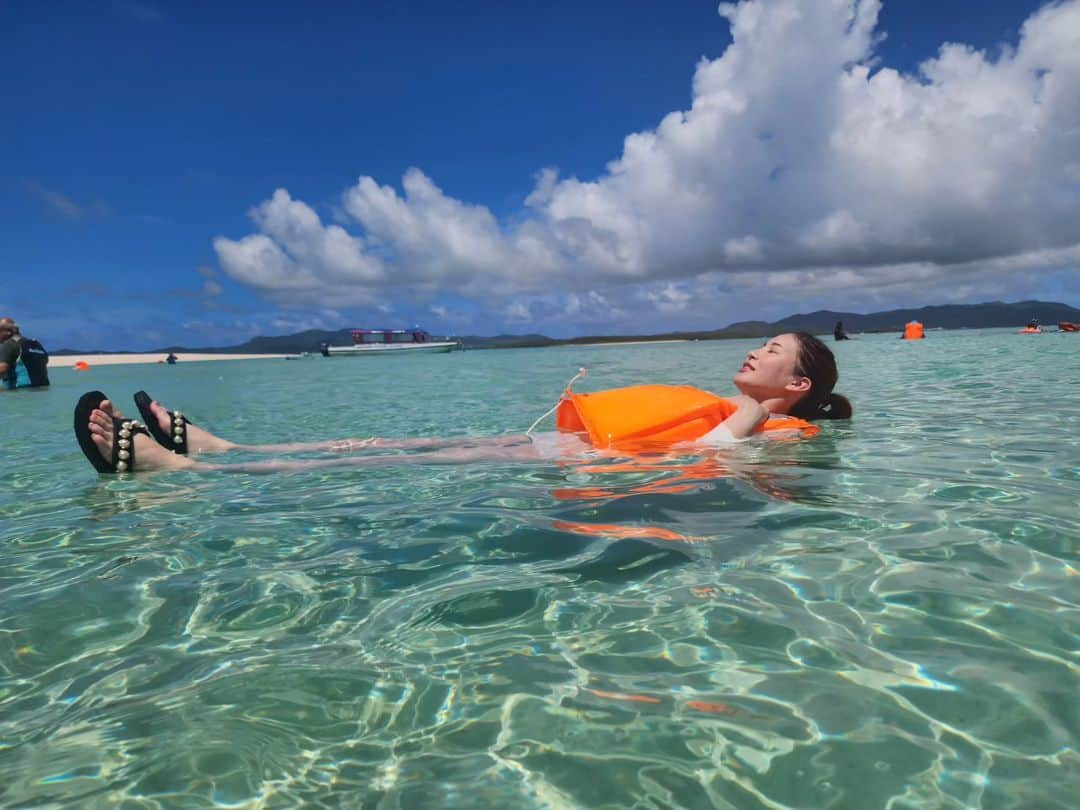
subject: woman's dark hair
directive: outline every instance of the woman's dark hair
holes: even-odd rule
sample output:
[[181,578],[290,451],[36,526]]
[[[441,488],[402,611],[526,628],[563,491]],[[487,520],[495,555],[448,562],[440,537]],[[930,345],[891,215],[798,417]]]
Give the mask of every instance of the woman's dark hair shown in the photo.
[[811,382],[811,390],[790,410],[790,415],[811,421],[827,419],[851,419],[853,412],[851,404],[843,395],[832,393],[838,379],[838,371],[833,353],[822,341],[806,332],[795,332],[794,336],[798,345],[798,350],[795,371],[796,375],[807,377]]

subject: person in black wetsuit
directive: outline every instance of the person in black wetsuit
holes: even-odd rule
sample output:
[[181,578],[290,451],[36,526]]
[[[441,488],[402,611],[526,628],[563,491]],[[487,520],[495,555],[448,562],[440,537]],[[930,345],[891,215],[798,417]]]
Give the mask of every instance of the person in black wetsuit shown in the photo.
[[0,321],[0,390],[50,386],[47,370],[49,355],[39,341],[22,336],[18,325],[10,317],[2,317]]

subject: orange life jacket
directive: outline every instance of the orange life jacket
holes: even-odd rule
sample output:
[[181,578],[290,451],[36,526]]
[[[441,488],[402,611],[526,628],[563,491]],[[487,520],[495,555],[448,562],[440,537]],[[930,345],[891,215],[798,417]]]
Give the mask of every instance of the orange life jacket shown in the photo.
[[[567,390],[557,408],[556,425],[560,431],[587,433],[592,444],[598,448],[634,445],[666,445],[699,439],[736,412],[737,406],[730,400],[691,386],[640,385],[588,393],[577,393]],[[809,437],[819,432],[819,428],[807,421],[792,417],[771,417],[754,431],[799,430],[802,436]]]
[[915,321],[913,321],[906,324],[903,339],[908,340],[913,340],[924,339],[924,328],[922,323]]

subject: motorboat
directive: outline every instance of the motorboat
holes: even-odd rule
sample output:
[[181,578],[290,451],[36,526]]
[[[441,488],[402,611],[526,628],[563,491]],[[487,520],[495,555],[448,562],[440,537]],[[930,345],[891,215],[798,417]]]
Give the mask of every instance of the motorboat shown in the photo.
[[426,330],[415,328],[411,329],[351,329],[353,344],[344,346],[333,346],[323,342],[320,347],[322,355],[326,357],[341,356],[379,356],[412,353],[445,353],[462,347],[459,341],[433,338]]

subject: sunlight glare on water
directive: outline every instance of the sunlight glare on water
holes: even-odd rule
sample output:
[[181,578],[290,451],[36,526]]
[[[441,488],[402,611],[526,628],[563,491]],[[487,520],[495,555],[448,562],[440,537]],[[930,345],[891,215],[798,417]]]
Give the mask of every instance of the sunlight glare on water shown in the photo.
[[873,334],[833,346],[857,417],[807,442],[749,443],[709,456],[622,466],[516,462],[387,466],[266,475],[181,473],[99,478],[81,456],[71,432],[72,408],[83,390],[101,388],[132,414],[131,393],[142,388],[220,434],[250,444],[366,436],[463,436],[521,432],[551,405],[580,365],[590,370],[578,391],[645,382],[690,383],[728,394],[731,375],[755,340],[469,352],[409,358],[272,360],[54,370],[51,390],[0,394],[0,440],[6,484],[0,497],[0,806],[271,807],[311,806],[692,808],[1071,807],[1080,787],[1078,686],[1080,455],[1080,335],[982,330],[931,333],[921,344]]

